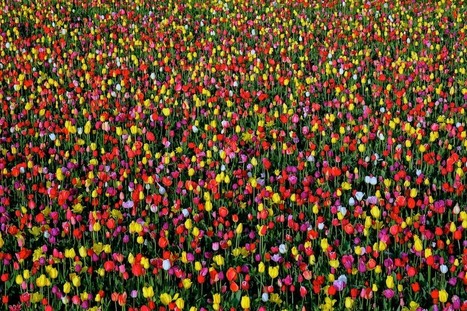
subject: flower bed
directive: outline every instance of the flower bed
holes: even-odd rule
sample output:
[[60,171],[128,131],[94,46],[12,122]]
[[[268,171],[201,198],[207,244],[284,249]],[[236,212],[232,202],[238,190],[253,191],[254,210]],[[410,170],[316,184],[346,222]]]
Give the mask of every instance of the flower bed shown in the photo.
[[239,309],[266,310],[467,310],[467,216],[466,201],[467,143],[466,4],[462,1],[262,1],[258,0],[200,1],[39,1],[32,3],[25,1],[6,1],[1,9],[0,69],[0,295],[4,310],[235,310]]

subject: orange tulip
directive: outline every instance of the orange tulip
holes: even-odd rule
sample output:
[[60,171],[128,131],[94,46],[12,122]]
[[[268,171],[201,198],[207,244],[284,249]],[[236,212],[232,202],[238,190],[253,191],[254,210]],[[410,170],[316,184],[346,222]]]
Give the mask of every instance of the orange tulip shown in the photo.
[[239,289],[239,287],[237,283],[235,282],[231,282],[230,285],[230,287],[229,287],[232,292],[237,292]]
[[230,282],[238,280],[237,279],[237,273],[236,269],[235,269],[231,267],[227,270],[226,275],[227,278]]

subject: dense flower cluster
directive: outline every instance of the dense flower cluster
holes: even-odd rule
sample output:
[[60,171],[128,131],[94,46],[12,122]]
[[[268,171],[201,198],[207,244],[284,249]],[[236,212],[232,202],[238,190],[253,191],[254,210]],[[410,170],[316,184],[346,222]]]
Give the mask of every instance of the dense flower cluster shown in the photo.
[[302,309],[467,310],[467,130],[466,125],[467,93],[467,6],[464,1],[364,0],[316,1],[215,0],[207,1],[145,0],[23,1],[3,1],[0,13],[0,294],[5,310],[123,309],[128,310],[289,310]]

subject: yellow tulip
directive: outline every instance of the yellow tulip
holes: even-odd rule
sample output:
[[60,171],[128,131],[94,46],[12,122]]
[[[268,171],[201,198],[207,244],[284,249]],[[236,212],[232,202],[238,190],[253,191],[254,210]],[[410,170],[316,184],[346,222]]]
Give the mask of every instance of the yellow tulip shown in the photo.
[[17,275],[15,279],[15,283],[18,285],[22,284],[24,280],[22,276],[23,275]]
[[380,210],[377,206],[373,206],[370,211],[371,215],[376,219],[379,219],[381,215],[381,211]]
[[241,223],[239,224],[238,225],[236,229],[236,234],[241,234],[243,231],[243,224]]
[[76,255],[75,251],[72,247],[72,249],[66,249],[65,252],[65,258],[71,258],[71,259],[75,257]]
[[152,286],[148,286],[150,287],[143,287],[143,297],[146,298],[152,298],[154,295],[154,291]]
[[345,305],[346,309],[352,309],[354,305],[354,301],[355,302],[351,297],[346,297],[345,301]]
[[185,289],[189,289],[192,285],[192,281],[188,278],[185,278],[182,282],[183,286]]
[[80,294],[80,299],[83,301],[88,300],[89,296],[90,295],[86,292],[84,292]]
[[446,290],[445,291],[444,289],[439,291],[439,301],[443,303],[447,302],[449,296]]
[[190,168],[188,172],[188,174],[191,178],[195,173],[195,170],[192,168]]
[[277,267],[270,267],[268,268],[268,272],[269,276],[273,279],[277,277],[279,273],[279,266],[275,266]]
[[250,307],[250,300],[249,296],[242,296],[241,301],[241,307],[244,309],[249,309]]
[[280,203],[281,202],[281,198],[279,194],[278,193],[274,193],[272,197],[273,202],[276,204]]
[[51,270],[47,271],[50,278],[55,279],[58,277],[58,270],[55,268],[51,268],[49,269]]
[[128,256],[128,260],[129,264],[133,264],[135,259],[133,254],[131,252]]
[[97,274],[101,277],[103,277],[105,274],[105,270],[104,268],[101,268],[97,269]]
[[423,249],[423,245],[421,240],[416,234],[414,237],[414,248],[417,252],[421,252]]
[[91,130],[91,122],[89,121],[87,121],[84,127],[84,133],[86,134],[90,134]]
[[177,299],[176,299],[175,303],[177,307],[181,310],[183,310],[185,305],[184,299],[183,298],[179,298]]
[[264,273],[265,269],[265,266],[263,262],[260,262],[258,266],[258,272],[260,273]]
[[87,251],[85,247],[83,246],[82,245],[79,249],[79,253],[80,257],[84,258],[87,257]]
[[322,238],[324,239],[321,239],[320,245],[324,253],[325,252],[326,252],[329,246],[328,240],[326,238]]
[[36,280],[36,285],[41,288],[42,287],[51,285],[50,284],[50,280],[48,280],[48,278],[43,274],[41,274]]
[[205,204],[205,209],[208,213],[209,212],[212,210],[213,206],[211,201],[206,201]]
[[56,172],[56,176],[57,180],[62,181],[63,181],[65,177],[62,172],[61,168],[57,168]]
[[162,304],[167,305],[171,302],[172,302],[172,297],[168,293],[164,293],[160,295],[160,299],[162,303]]
[[146,257],[142,257],[141,259],[141,263],[145,269],[148,269],[150,266],[149,259]]
[[39,293],[40,292],[36,292],[31,295],[30,301],[35,304],[41,301],[43,298],[44,297],[43,294]]
[[71,284],[68,282],[66,282],[63,287],[63,291],[66,295],[67,294],[71,291]]
[[417,302],[413,301],[410,301],[409,306],[411,311],[412,310],[418,310],[419,306],[420,306]]
[[339,266],[339,260],[330,260],[329,263],[330,266],[337,269]]
[[213,257],[213,261],[219,266],[225,265],[224,264],[224,259],[222,255],[217,255]]
[[76,287],[79,287],[81,284],[81,280],[79,276],[75,274],[74,274],[71,279],[72,280],[72,284]]

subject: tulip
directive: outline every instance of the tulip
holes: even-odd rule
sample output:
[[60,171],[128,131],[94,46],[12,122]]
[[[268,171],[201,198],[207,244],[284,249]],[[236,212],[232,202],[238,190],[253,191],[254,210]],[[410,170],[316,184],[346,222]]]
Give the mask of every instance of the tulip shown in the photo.
[[279,273],[279,266],[275,266],[275,267],[270,266],[269,268],[268,266],[268,272],[269,276],[273,279],[277,277]]
[[260,273],[264,273],[265,269],[265,264],[262,262],[261,261],[258,265],[258,272]]
[[185,278],[184,280],[183,278],[182,284],[185,289],[187,289],[191,288],[192,284],[192,283],[191,279],[187,278]]
[[163,261],[163,268],[166,272],[167,271],[171,268],[171,265],[170,260],[167,259]]
[[18,285],[22,284],[24,280],[22,276],[23,275],[19,275],[19,273],[15,278],[15,283]]
[[235,281],[237,278],[237,273],[236,269],[235,269],[231,267],[227,270],[226,276],[229,281]]
[[386,285],[389,289],[393,289],[394,287],[394,279],[392,275],[388,275],[386,278]]
[[161,303],[167,306],[171,301],[172,303],[172,297],[168,293],[164,293],[160,295],[160,297]]
[[446,290],[445,289],[441,289],[443,290],[440,290],[438,294],[439,296],[439,301],[443,303],[447,302],[449,296]]
[[250,300],[249,296],[242,296],[241,299],[241,307],[244,309],[249,309],[250,307]]
[[389,299],[393,298],[395,294],[394,290],[391,289],[387,289],[383,291],[383,296],[388,299]]
[[355,303],[355,300],[350,297],[346,297],[345,299],[345,303],[344,304],[346,308],[350,310],[351,309],[352,309]]
[[213,261],[219,266],[225,265],[224,264],[225,261],[223,256],[221,255],[217,255],[213,257]]
[[41,287],[50,286],[51,283],[49,279],[43,274],[41,274],[36,280],[36,285],[41,288]]
[[52,279],[56,279],[58,277],[58,273],[59,274],[57,269],[55,268],[50,268],[49,271],[47,271],[50,278]]
[[81,279],[78,275],[74,274],[71,277],[72,282],[73,286],[78,287],[81,285]]
[[66,294],[70,293],[71,289],[71,284],[69,282],[65,282],[65,284],[63,286],[63,292]]
[[183,310],[184,306],[185,306],[185,302],[183,298],[177,298],[175,302],[176,306],[181,310]]
[[152,286],[146,286],[142,288],[143,292],[143,296],[144,298],[148,298],[151,299],[154,295],[154,291]]
[[75,250],[73,249],[66,249],[65,252],[65,258],[69,258],[71,259],[75,257],[76,255]]

